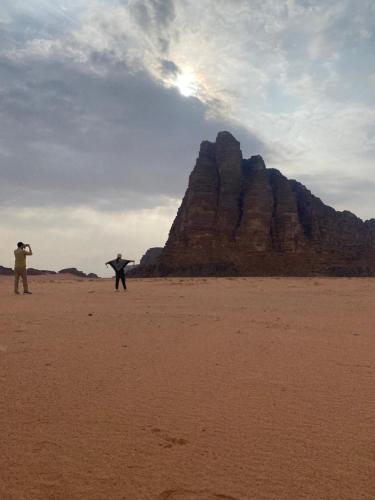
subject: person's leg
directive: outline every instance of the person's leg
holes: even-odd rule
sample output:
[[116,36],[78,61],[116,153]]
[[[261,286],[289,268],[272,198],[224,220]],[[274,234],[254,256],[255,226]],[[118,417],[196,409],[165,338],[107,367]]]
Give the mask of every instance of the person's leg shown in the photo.
[[21,274],[23,285],[24,293],[27,293],[28,291],[28,285],[27,274],[26,269],[23,269]]
[[121,274],[121,279],[124,290],[126,290],[126,287],[125,274],[123,271]]
[[116,272],[115,281],[115,289],[118,290],[120,277],[118,272]]
[[14,272],[14,291],[17,295],[19,293],[18,291],[19,285],[20,273],[19,275],[18,269],[15,269]]

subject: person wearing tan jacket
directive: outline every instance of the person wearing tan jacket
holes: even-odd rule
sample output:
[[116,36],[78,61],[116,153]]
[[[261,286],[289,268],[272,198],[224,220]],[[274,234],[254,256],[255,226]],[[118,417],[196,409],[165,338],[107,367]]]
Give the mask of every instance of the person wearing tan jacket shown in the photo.
[[14,289],[14,293],[19,294],[18,288],[19,286],[19,279],[22,278],[24,294],[32,294],[28,289],[27,273],[26,268],[26,256],[30,256],[33,255],[32,250],[29,244],[25,244],[22,242],[17,242],[17,248],[14,252],[15,257],[14,276],[15,274]]

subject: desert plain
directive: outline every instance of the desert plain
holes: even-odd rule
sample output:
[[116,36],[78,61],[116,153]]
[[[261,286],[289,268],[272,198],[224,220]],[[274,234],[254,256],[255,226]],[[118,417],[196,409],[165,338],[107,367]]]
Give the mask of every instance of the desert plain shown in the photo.
[[375,279],[292,278],[192,278],[128,279],[128,292],[113,292],[113,280],[47,276],[30,278],[32,296],[12,295],[12,278],[0,278],[0,500],[82,500],[208,500],[375,499]]

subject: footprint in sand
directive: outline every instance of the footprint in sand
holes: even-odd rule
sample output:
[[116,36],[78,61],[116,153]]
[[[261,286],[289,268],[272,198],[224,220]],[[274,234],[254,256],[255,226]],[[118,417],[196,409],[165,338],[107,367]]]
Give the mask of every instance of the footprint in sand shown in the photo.
[[159,494],[158,500],[239,500],[238,498],[224,494],[217,493],[213,493],[209,491],[205,490],[194,490],[176,489],[171,490],[166,490]]
[[[172,437],[163,433],[165,435],[161,436],[162,438],[166,443],[160,443],[159,446],[163,446],[165,448],[171,448],[174,446],[180,446],[187,445],[188,443],[187,439]],[[162,430],[156,427],[151,429],[151,433],[157,434],[162,433]]]
[[188,442],[186,439],[180,438],[170,437],[166,437],[165,440],[166,441],[172,445],[180,445],[180,446],[188,444]]

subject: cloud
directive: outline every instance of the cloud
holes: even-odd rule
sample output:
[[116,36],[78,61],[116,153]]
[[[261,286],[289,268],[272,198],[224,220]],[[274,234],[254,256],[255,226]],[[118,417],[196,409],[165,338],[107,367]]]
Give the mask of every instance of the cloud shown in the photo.
[[175,17],[175,11],[174,0],[137,0],[139,1],[134,1],[129,4],[129,8],[142,29],[147,30],[153,29],[157,30],[168,27]]
[[132,74],[125,68],[107,67],[106,76],[84,71],[76,64],[59,63],[48,60],[31,64],[3,61],[2,72],[8,84],[0,93],[1,110],[0,135],[0,150],[2,181],[0,188],[0,203],[4,205],[16,202],[35,206],[86,203],[92,206],[132,207],[134,203],[158,203],[162,197],[177,197],[183,194],[189,174],[195,162],[201,139],[214,139],[218,130],[230,128],[254,152],[263,152],[267,149],[257,138],[228,120],[207,119],[205,105],[195,98],[185,99],[175,89],[167,89],[143,73]]
[[168,78],[169,76],[176,77],[180,72],[180,70],[176,64],[172,61],[164,59],[163,58],[160,62],[162,75],[164,75]]

